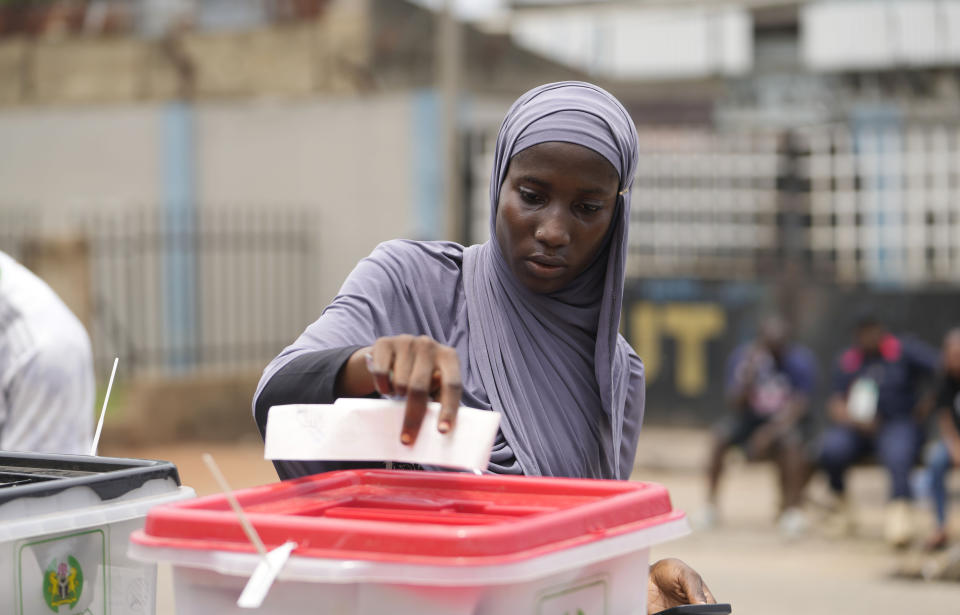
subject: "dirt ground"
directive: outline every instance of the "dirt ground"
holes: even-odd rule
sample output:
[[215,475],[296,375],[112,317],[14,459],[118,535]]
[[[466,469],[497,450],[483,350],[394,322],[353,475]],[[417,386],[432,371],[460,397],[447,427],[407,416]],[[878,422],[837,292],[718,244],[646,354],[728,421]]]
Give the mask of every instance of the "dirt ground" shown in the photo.
[[[960,613],[960,583],[928,582],[894,577],[895,570],[916,567],[924,560],[917,552],[894,553],[880,540],[887,479],[878,468],[857,468],[850,479],[851,498],[857,503],[858,535],[840,540],[823,538],[814,531],[804,539],[789,541],[780,536],[775,525],[776,484],[772,468],[763,464],[745,464],[734,459],[723,486],[720,527],[706,531],[696,531],[686,538],[656,548],[653,557],[679,557],[698,569],[720,601],[733,603],[737,615],[827,615],[927,613]],[[705,486],[700,470],[706,450],[706,434],[695,430],[644,428],[634,479],[662,483],[669,488],[675,506],[694,514],[702,507]],[[134,449],[104,445],[103,454],[171,460],[179,467],[182,481],[202,495],[219,491],[200,458],[202,452],[211,452],[235,489],[276,481],[272,466],[262,459],[262,448],[256,440],[233,444],[191,443]],[[174,614],[168,571],[161,570],[158,615]],[[929,527],[930,509],[921,505],[916,513],[923,530]],[[814,500],[826,493],[821,479],[814,479],[810,493]],[[954,536],[960,536],[960,502],[954,500]],[[953,494],[960,493],[960,476],[952,476]]]

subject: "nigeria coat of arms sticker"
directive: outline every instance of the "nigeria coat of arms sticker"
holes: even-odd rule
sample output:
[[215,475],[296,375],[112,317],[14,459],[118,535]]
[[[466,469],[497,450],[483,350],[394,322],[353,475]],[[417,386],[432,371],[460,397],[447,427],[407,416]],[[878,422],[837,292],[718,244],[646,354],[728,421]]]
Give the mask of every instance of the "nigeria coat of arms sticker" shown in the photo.
[[43,595],[46,603],[54,613],[58,613],[61,607],[72,608],[79,601],[83,591],[84,581],[82,568],[76,558],[68,556],[64,559],[53,559],[45,570],[43,588]]

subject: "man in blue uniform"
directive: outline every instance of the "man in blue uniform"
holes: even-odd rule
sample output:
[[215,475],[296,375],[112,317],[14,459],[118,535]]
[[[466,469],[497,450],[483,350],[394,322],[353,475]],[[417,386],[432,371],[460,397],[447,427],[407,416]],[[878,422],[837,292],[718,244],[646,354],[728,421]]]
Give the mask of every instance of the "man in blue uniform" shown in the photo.
[[837,514],[832,521],[835,533],[846,533],[852,529],[852,516],[844,497],[846,472],[851,465],[872,452],[889,473],[891,502],[887,512],[885,536],[893,546],[905,546],[912,537],[911,491],[909,475],[922,443],[920,404],[923,387],[937,367],[937,352],[919,341],[893,336],[874,315],[864,314],[858,319],[855,331],[855,344],[840,355],[835,371],[833,393],[828,402],[828,412],[832,423],[823,438],[819,462],[828,474],[831,491],[837,496]]
[[708,503],[703,515],[703,525],[715,524],[718,489],[726,451],[733,446],[741,446],[750,459],[773,459],[778,466],[781,492],[780,527],[786,535],[796,535],[804,530],[806,523],[800,509],[805,465],[801,424],[807,413],[809,399],[813,392],[816,378],[816,364],[812,353],[805,347],[790,342],[786,324],[778,317],[768,317],[762,322],[758,338],[737,348],[728,360],[727,375],[727,397],[731,412],[714,428],[714,441],[708,469]]

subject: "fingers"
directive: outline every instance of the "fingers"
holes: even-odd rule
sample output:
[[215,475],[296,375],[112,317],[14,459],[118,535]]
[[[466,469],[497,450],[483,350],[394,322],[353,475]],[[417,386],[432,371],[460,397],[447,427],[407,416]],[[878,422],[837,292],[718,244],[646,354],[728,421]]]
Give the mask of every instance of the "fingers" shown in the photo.
[[406,397],[406,405],[400,441],[409,445],[414,443],[421,428],[431,394],[435,394],[442,405],[436,429],[444,434],[453,429],[462,394],[459,360],[455,350],[439,343],[427,336],[400,335],[376,340],[370,353],[368,369],[374,381],[375,388],[380,395]]
[[705,583],[701,577],[701,586],[703,590],[707,605],[708,604],[716,604],[717,602],[715,598],[710,590]]
[[447,433],[453,428],[460,403],[462,392],[462,388],[459,363],[456,351],[449,347],[442,347],[438,353],[437,370],[440,375],[440,391],[439,397],[441,408],[438,424],[438,430],[442,433]]
[[667,600],[663,594],[653,575],[648,578],[647,595],[647,613],[658,613],[675,605]]
[[685,563],[679,560],[673,560],[678,567],[677,573],[677,578],[687,599],[690,604],[714,603],[716,602],[700,575]]
[[684,562],[675,558],[667,558],[657,562],[651,567],[650,574],[651,581],[656,584],[659,594],[660,601],[668,607],[689,604],[713,604],[717,602],[699,574]]
[[436,342],[426,337],[419,337],[412,342],[410,356],[408,360],[412,362],[409,368],[408,380],[401,385],[400,380],[402,372],[407,369],[406,364],[401,371],[399,357],[395,369],[395,385],[398,391],[405,390],[407,397],[406,409],[401,437],[401,442],[409,445],[415,442],[425,415],[430,390],[431,378],[435,368],[437,347]]
[[693,604],[702,604],[707,603],[707,598],[704,589],[704,584],[699,578],[693,579],[685,576],[681,581],[683,587],[683,591],[686,596],[688,603]]
[[394,361],[394,338],[380,338],[375,341],[371,353],[371,358],[369,369],[374,381],[375,388],[378,393],[385,396],[393,395],[394,391],[391,381],[390,374]]
[[415,340],[412,336],[405,335],[394,337],[393,347],[394,353],[392,379],[392,384],[395,394],[402,397],[408,395],[408,388],[415,357],[415,350],[414,348]]

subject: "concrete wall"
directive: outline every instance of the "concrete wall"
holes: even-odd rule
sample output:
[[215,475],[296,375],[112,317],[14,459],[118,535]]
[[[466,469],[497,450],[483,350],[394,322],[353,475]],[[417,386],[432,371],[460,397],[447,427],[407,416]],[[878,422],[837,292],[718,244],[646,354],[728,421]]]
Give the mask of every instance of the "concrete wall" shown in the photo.
[[76,107],[9,109],[0,111],[0,208],[19,206],[36,210],[61,211],[88,204],[128,206],[157,202],[160,188],[160,122],[158,105],[125,105],[90,108]]
[[[65,219],[62,213],[170,206],[171,197],[191,199],[197,208],[315,208],[321,221],[316,292],[318,301],[329,301],[356,262],[380,242],[393,237],[416,235],[421,227],[413,201],[422,198],[422,166],[414,158],[435,158],[436,152],[414,147],[414,107],[421,96],[414,93],[400,93],[366,97],[327,98],[322,100],[219,103],[201,103],[189,110],[189,134],[171,139],[170,130],[183,131],[183,124],[171,127],[169,106],[152,104],[89,108],[11,109],[0,111],[0,211],[26,210],[55,224]],[[180,154],[194,159],[187,186],[171,186],[180,171]]]
[[315,207],[320,213],[320,252],[317,273],[318,300],[324,303],[333,297],[351,268],[379,242],[398,236],[410,236],[415,233],[413,148],[414,136],[411,130],[413,97],[408,93],[371,97],[331,99],[322,102],[273,104],[233,103],[201,105],[197,115],[197,202],[224,206]]

